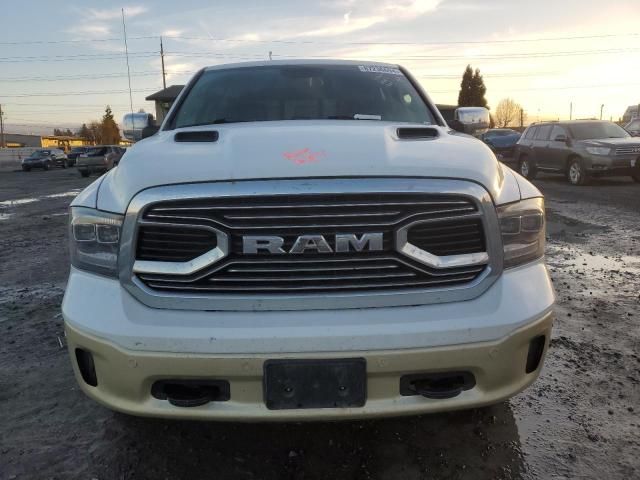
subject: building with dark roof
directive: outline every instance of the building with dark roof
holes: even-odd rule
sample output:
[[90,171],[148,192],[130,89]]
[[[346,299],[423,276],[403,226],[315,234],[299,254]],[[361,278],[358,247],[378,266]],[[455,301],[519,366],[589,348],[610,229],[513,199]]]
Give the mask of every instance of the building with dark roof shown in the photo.
[[156,119],[157,123],[160,124],[168,112],[172,105],[184,87],[184,85],[173,85],[166,88],[146,97],[146,101],[155,101]]

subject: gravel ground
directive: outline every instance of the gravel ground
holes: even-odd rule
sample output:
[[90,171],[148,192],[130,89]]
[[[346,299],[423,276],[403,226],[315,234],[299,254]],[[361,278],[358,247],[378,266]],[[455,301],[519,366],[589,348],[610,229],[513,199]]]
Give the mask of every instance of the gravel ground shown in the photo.
[[640,477],[640,327],[640,186],[625,179],[606,179],[584,188],[571,187],[558,177],[545,177],[536,182],[548,198],[548,261],[558,295],[557,320],[549,355],[540,379],[526,391],[507,402],[488,408],[454,413],[365,422],[294,424],[228,424],[168,421],[127,417],[109,411],[86,398],[75,384],[65,348],[60,307],[68,269],[66,238],[67,206],[74,195],[90,182],[71,169],[46,172],[0,172],[0,465],[0,479],[168,479],[191,478],[302,479],[417,479],[448,478],[461,479],[570,478],[627,479]]

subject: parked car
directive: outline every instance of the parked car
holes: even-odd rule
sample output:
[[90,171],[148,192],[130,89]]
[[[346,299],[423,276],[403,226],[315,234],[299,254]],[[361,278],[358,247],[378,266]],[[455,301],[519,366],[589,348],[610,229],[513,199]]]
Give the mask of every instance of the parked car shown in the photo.
[[[376,417],[469,408],[500,402],[526,388],[538,377],[549,342],[554,314],[554,293],[544,261],[544,201],[539,189],[495,160],[495,155],[474,137],[453,133],[418,82],[398,65],[367,62],[317,60],[254,62],[205,68],[194,76],[156,134],[139,142],[119,167],[76,197],[70,209],[70,274],[62,306],[67,342],[75,376],[83,392],[102,404],[128,414],[195,419],[293,421]],[[458,115],[458,122],[478,126],[477,116]]]
[[104,173],[117,165],[127,149],[119,146],[96,146],[89,148],[86,152],[79,155],[76,162],[76,165],[82,177],[87,177],[93,173]]
[[497,129],[492,129],[481,135],[481,140],[485,142],[494,152],[499,159],[505,163],[512,163],[515,151],[516,142],[521,138],[521,133],[515,130],[503,128],[499,128]]
[[67,157],[63,150],[59,149],[37,149],[30,156],[22,160],[21,164],[23,171],[29,171],[34,168],[40,168],[47,170],[54,166],[59,166],[63,168],[67,168]]
[[636,118],[623,127],[633,136],[640,136],[640,118]]
[[67,155],[68,160],[67,164],[70,168],[71,167],[75,165],[78,157],[82,154],[87,152],[90,147],[86,146],[80,146],[78,147],[73,147],[69,153]]
[[627,131],[612,122],[593,120],[580,120],[576,121],[550,122],[537,123],[528,127],[516,146],[517,168],[522,175],[530,179],[535,178],[538,171],[564,174],[572,185],[586,185],[591,177],[610,175],[631,176],[636,182],[640,182],[640,140],[631,136]]

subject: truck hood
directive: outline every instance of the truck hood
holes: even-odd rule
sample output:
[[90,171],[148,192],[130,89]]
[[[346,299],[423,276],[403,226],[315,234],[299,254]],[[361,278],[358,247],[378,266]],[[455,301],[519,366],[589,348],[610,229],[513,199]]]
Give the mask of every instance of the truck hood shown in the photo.
[[[414,177],[453,178],[473,181],[485,187],[496,201],[504,191],[514,192],[513,185],[505,189],[505,179],[515,182],[512,176],[506,175],[490,149],[477,139],[455,134],[445,127],[428,127],[436,130],[438,137],[430,139],[400,139],[396,132],[399,127],[417,127],[421,125],[405,125],[368,121],[293,121],[245,123],[187,128],[161,132],[138,143],[127,151],[117,168],[111,171],[102,182],[96,203],[100,210],[124,213],[131,199],[141,191],[155,186],[193,182],[236,181],[256,179],[384,176],[395,177]],[[176,132],[217,131],[219,136],[216,142],[175,142]]]

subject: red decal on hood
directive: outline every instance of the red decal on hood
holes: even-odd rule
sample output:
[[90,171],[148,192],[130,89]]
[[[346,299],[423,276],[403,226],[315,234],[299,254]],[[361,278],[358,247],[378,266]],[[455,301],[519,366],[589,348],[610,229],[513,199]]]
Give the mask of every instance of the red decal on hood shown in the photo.
[[283,157],[288,160],[298,165],[315,162],[327,154],[323,151],[313,152],[308,148],[283,153]]

